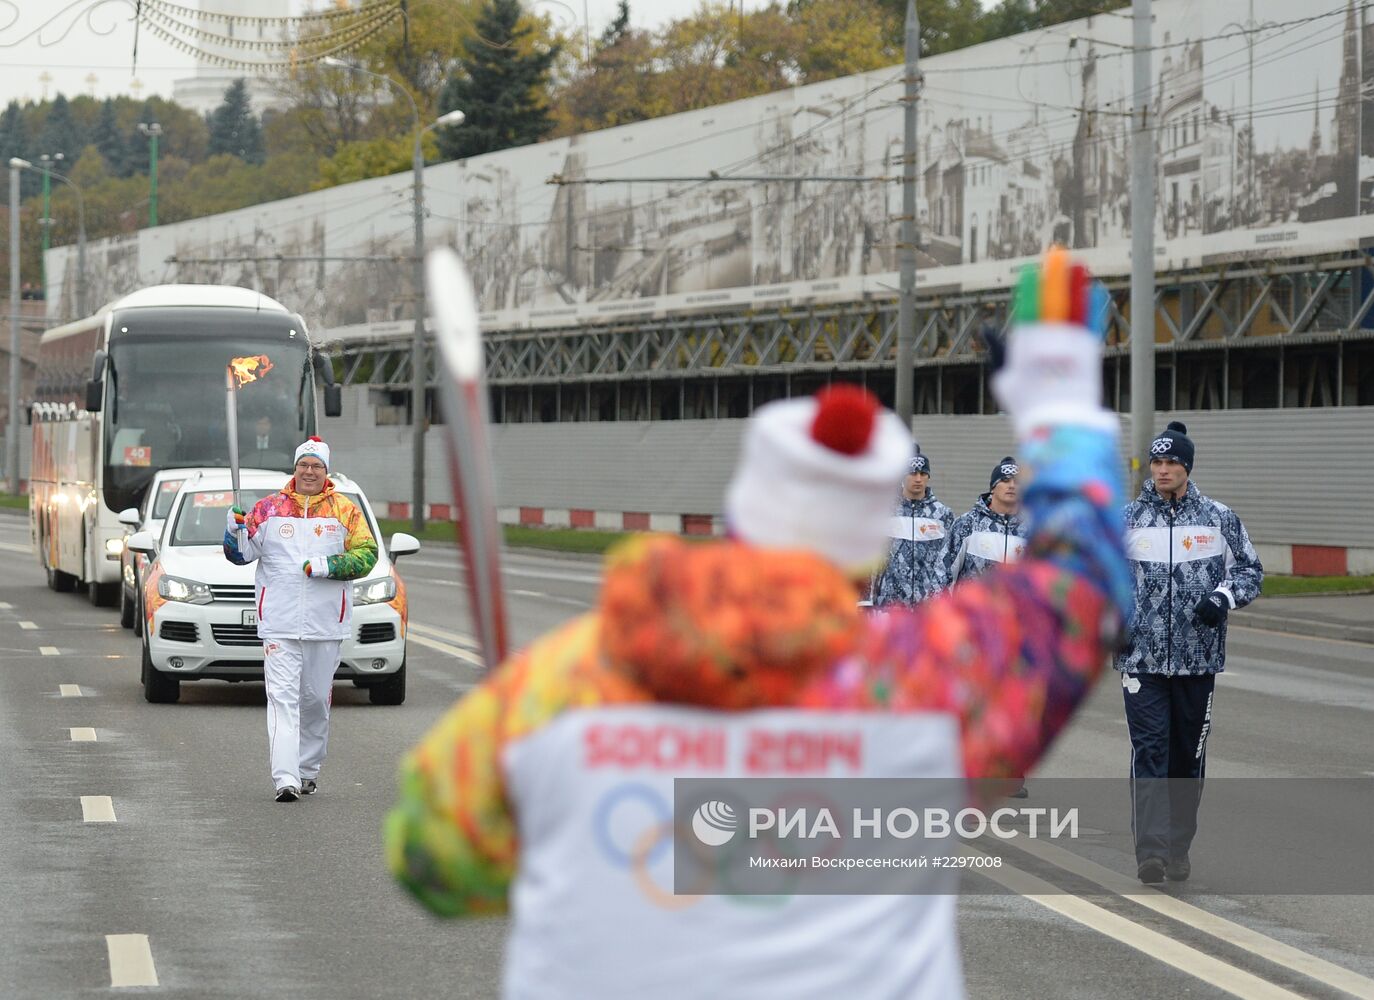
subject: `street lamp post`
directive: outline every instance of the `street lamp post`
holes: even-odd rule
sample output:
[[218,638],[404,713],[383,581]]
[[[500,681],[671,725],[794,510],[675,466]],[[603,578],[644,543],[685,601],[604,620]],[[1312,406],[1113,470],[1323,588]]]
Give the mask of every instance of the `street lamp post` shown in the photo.
[[149,172],[150,184],[149,227],[158,227],[157,203],[158,196],[157,187],[158,141],[163,132],[159,123],[139,123],[137,127],[139,132],[149,139]]
[[42,176],[42,200],[43,212],[40,220],[42,253],[41,260],[41,285],[46,290],[46,253],[50,249],[52,220],[51,213],[51,198],[50,175],[52,164],[61,162],[65,157],[61,152],[52,155],[43,154],[39,157]]
[[418,104],[407,89],[391,77],[333,57],[326,57],[321,60],[322,65],[367,75],[382,81],[405,96],[410,103],[413,112],[412,189],[413,211],[413,283],[415,295],[411,366],[412,370],[412,528],[417,533],[422,532],[425,524],[424,441],[426,422],[427,365],[424,339],[425,331],[426,301],[424,279],[424,233],[423,158],[422,141],[424,133],[435,128],[460,125],[466,119],[463,111],[450,111],[426,126],[422,126]]
[[16,157],[9,160],[10,174],[9,218],[10,268],[10,340],[8,421],[6,431],[7,480],[9,492],[19,493],[19,467],[18,422],[21,362],[20,317],[20,256],[19,233],[20,193],[20,170],[33,166],[27,161]]

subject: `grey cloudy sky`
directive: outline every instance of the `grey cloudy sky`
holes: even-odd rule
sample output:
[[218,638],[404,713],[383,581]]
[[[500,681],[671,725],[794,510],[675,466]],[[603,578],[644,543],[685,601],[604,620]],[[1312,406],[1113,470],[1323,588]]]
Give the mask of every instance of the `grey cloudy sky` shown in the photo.
[[[139,33],[137,70],[132,69],[134,37],[133,0],[90,0],[73,4],[67,14],[53,18],[54,12],[68,8],[68,3],[39,0],[17,0],[12,4],[0,4],[0,102],[37,100],[63,92],[70,96],[91,93],[98,97],[131,93],[132,80],[141,82],[140,94],[171,95],[173,81],[192,72],[193,58],[169,46],[145,29]],[[617,0],[535,0],[534,9],[546,8],[558,24],[582,26],[584,14],[595,36],[614,16]],[[700,0],[631,0],[632,23],[641,27],[654,27],[695,10]],[[229,13],[236,7],[234,0],[201,0],[204,10]],[[283,6],[297,13],[308,5],[302,0],[283,0]],[[762,6],[761,0],[746,0],[746,7]],[[180,0],[188,7],[196,0]]]

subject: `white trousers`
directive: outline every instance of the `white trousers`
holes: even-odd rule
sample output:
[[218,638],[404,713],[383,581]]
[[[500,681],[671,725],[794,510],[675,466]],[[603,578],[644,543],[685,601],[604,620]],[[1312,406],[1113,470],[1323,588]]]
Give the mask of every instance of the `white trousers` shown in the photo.
[[303,779],[316,779],[326,754],[333,678],[340,661],[340,640],[317,641],[267,638],[264,642],[269,750],[272,776],[276,789],[291,786],[299,788]]

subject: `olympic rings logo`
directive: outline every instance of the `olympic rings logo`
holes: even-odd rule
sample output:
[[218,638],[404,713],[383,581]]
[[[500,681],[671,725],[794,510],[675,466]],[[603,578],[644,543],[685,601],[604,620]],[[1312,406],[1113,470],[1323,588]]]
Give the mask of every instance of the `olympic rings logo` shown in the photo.
[[[770,870],[770,877],[783,877],[782,891],[764,894],[737,892],[737,874],[749,869],[747,854],[760,848],[775,856],[796,856],[793,847],[770,833],[752,840],[748,837],[733,837],[717,847],[708,845],[692,832],[692,812],[679,822],[670,803],[657,788],[642,782],[627,782],[609,789],[597,804],[592,816],[593,838],[601,854],[615,867],[627,871],[640,894],[653,904],[666,910],[684,910],[701,902],[709,895],[722,895],[731,905],[774,908],[786,905],[800,876],[794,870]],[[692,884],[679,893],[661,883],[652,870],[670,856],[674,844],[693,852],[686,865],[674,867],[695,872]],[[793,793],[782,796],[769,805],[771,809],[793,809],[801,806],[834,807],[833,801],[814,793]],[[726,801],[730,796],[717,794],[709,800],[732,811],[742,820],[749,813],[745,803]],[[834,856],[843,849],[843,841],[836,839],[824,847],[825,856]]]
[[1172,441],[1167,438],[1158,438],[1153,441],[1151,445],[1151,455],[1163,455],[1169,453],[1172,448]]

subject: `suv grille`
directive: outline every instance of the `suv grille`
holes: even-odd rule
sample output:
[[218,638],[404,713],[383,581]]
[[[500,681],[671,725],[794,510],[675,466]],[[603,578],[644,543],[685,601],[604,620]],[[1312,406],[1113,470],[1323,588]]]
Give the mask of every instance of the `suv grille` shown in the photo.
[[358,641],[361,644],[388,642],[394,640],[396,636],[395,626],[393,622],[365,623],[360,627]]
[[258,646],[263,641],[258,637],[256,626],[246,626],[234,624],[212,624],[212,634],[216,643],[223,646]]
[[175,642],[194,643],[198,640],[197,624],[190,622],[168,621],[161,622],[159,635],[162,639]]
[[211,585],[210,589],[213,600],[219,602],[228,602],[252,604],[255,599],[254,584],[246,585]]

